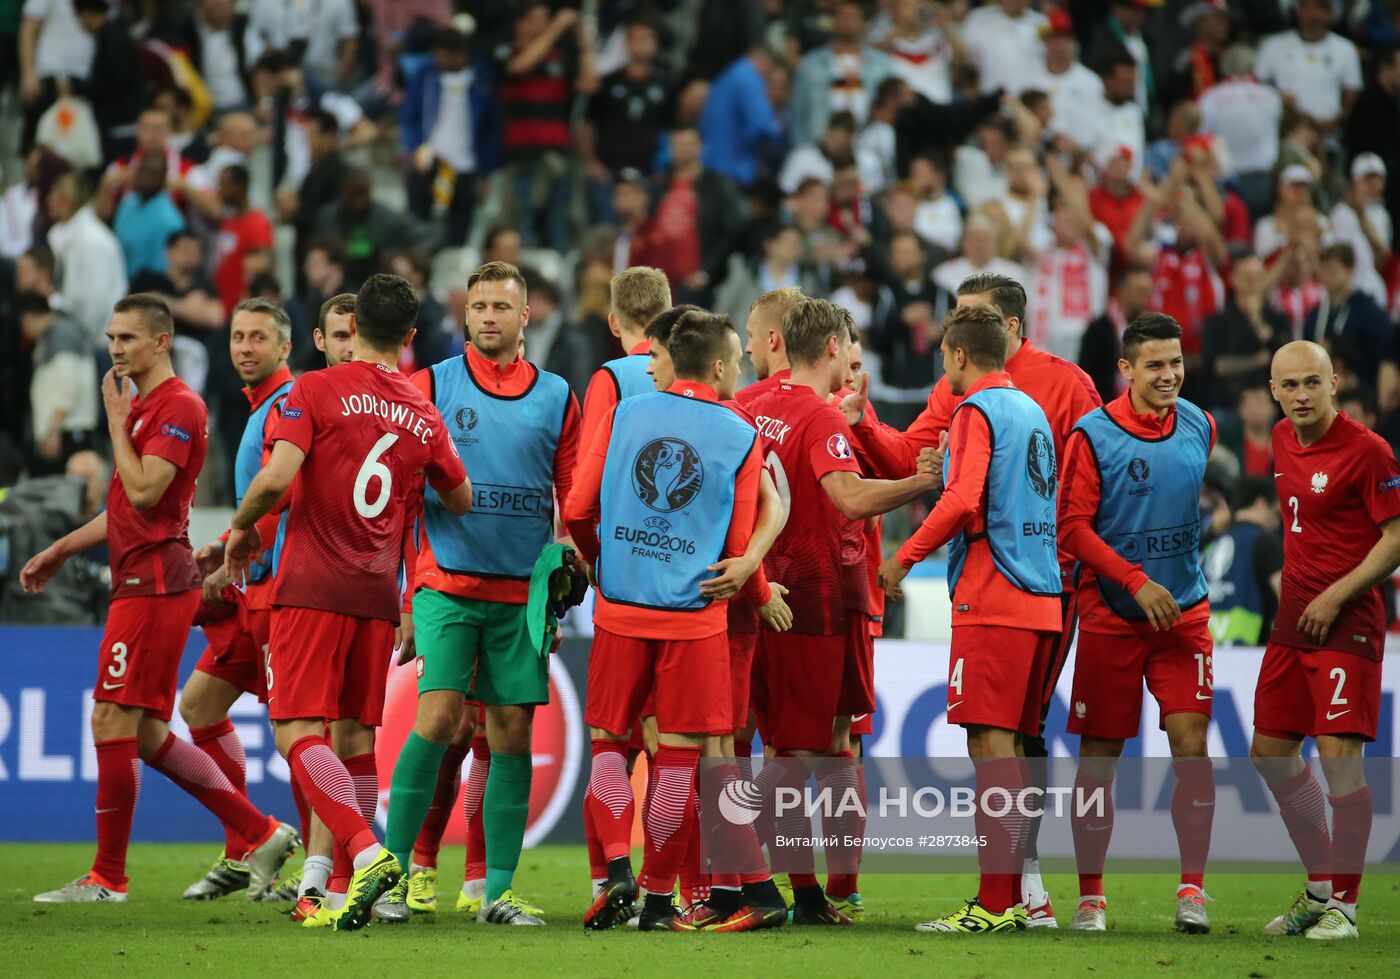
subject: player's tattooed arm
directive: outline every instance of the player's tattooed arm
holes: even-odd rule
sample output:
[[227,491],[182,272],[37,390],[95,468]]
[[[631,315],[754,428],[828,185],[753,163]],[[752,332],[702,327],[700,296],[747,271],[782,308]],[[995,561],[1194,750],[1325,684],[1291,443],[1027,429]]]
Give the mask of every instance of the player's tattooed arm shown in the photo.
[[1314,598],[1304,610],[1298,622],[1298,629],[1318,643],[1325,643],[1331,628],[1344,606],[1391,576],[1400,562],[1400,517],[1395,517],[1381,525],[1381,537],[1357,566]]
[[30,559],[20,571],[20,583],[25,592],[35,594],[42,592],[45,585],[61,568],[68,558],[97,546],[107,539],[107,520],[105,510],[86,524],[69,533]]

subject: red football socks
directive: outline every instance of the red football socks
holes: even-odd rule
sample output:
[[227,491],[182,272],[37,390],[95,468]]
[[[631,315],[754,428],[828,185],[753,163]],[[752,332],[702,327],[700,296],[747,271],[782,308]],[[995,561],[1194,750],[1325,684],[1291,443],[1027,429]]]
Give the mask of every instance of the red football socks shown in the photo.
[[265,841],[277,824],[252,806],[246,796],[238,792],[210,756],[168,732],[166,740],[149,761],[150,765],[197,799],[226,825],[239,834],[247,848],[251,849]]
[[351,857],[379,843],[360,811],[353,779],[343,762],[336,756],[324,736],[310,735],[296,741],[288,753],[288,762],[294,777],[298,780],[312,809],[327,827],[337,842],[345,845]]
[[1210,758],[1185,758],[1172,761],[1175,779],[1171,808],[1173,822],[1177,837],[1181,862],[1181,884],[1203,888],[1205,867],[1209,851],[1216,797],[1216,789],[1212,765]]
[[[229,780],[237,792],[246,796],[246,755],[230,718],[226,717],[215,723],[207,726],[190,728],[190,735],[194,745],[210,757]],[[224,827],[226,838],[225,856],[229,859],[241,860],[248,848],[245,841],[226,823]]]
[[[1104,867],[1114,825],[1113,778],[1101,779],[1080,768],[1075,778],[1075,790],[1071,803],[1071,822],[1081,896],[1104,896]],[[1101,807],[1095,797],[1095,792],[1102,801]]]
[[632,825],[635,815],[635,801],[626,766],[626,744],[608,739],[593,739],[592,744],[592,768],[584,806],[591,810],[593,824],[603,849],[604,863],[630,854]]
[[1330,796],[1333,815],[1332,856],[1334,864],[1332,899],[1338,903],[1354,905],[1357,901],[1373,819],[1372,793],[1368,785],[1345,796]]
[[442,838],[454,807],[461,784],[461,766],[470,749],[469,745],[450,744],[446,749],[440,766],[436,790],[413,848],[412,861],[417,867],[436,868]]
[[463,808],[467,831],[464,881],[484,880],[487,874],[484,805],[484,797],[491,764],[491,753],[487,737],[478,734],[471,743],[472,762],[463,799]]
[[372,751],[343,759],[343,763],[353,782],[358,811],[369,826],[374,827],[378,811],[379,791],[376,755]]
[[643,819],[646,842],[643,872],[646,876],[648,893],[665,894],[672,890],[695,828],[694,786],[700,754],[700,748],[661,745],[653,757],[655,768],[655,789]]
[[1325,799],[1310,767],[1305,766],[1303,770],[1292,777],[1270,784],[1270,789],[1279,807],[1282,818],[1308,875],[1310,881],[1332,881],[1332,841],[1327,824]]
[[[1024,770],[1020,759],[1014,757],[984,760],[976,764],[976,781],[977,801],[975,821],[978,834],[984,841],[978,850],[981,873],[978,899],[983,908],[994,914],[1000,914],[1021,901],[1019,871],[1005,872],[1013,868],[1020,868],[1029,828],[1028,819],[1014,803],[1024,785]],[[997,788],[1005,790],[1013,802],[1004,815],[994,815],[989,810],[987,792]],[[993,793],[991,807],[999,810],[1005,806],[999,793]]]
[[126,882],[125,864],[133,817],[140,791],[141,773],[137,739],[133,737],[102,741],[95,744],[98,771],[96,801],[97,851],[91,871],[112,889],[123,889]]

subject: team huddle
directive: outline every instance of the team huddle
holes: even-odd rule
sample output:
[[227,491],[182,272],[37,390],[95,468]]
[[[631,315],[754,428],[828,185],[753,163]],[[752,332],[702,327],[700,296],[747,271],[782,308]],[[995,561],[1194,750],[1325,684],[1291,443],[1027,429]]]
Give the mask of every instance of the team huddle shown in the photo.
[[[1158,703],[1176,774],[1170,808],[1182,859],[1173,926],[1190,934],[1210,931],[1205,882],[1216,790],[1206,744],[1213,697],[1208,592],[1200,561],[1200,489],[1217,431],[1212,416],[1182,398],[1181,326],[1163,314],[1141,315],[1122,334],[1123,395],[1104,406],[1082,370],[1024,341],[1025,289],[1004,275],[968,278],[942,328],[942,374],[919,418],[903,433],[876,418],[850,314],[790,288],[763,294],[749,310],[747,351],[729,317],[673,304],[664,274],[637,266],[613,278],[609,323],[627,353],[596,371],[581,407],[564,380],[526,361],[528,285],[514,265],[488,262],[468,278],[465,353],[407,377],[396,369],[419,309],[408,282],[385,274],[325,303],[314,335],[328,368],[292,377],[288,314],[268,300],[244,300],[232,315],[229,349],[251,407],[235,466],[237,509],[223,538],[192,549],[187,516],[206,451],[207,410],[170,367],[171,314],[161,298],[137,293],[116,303],[107,334],[114,366],[101,385],[116,462],[105,512],[28,561],[21,582],[37,592],[68,558],[107,542],[114,582],[91,718],[98,763],[96,857],[88,873],[37,902],[126,901],[126,852],[144,760],[216,814],[226,834],[222,856],[183,896],[289,902],[300,926],[348,931],[438,911],[438,850],[468,759],[466,876],[454,907],[486,924],[545,926],[547,914],[514,890],[531,796],[533,709],[549,700],[549,665],[564,610],[595,589],[586,709],[593,759],[583,810],[592,885],[584,928],[737,932],[792,926],[849,926],[865,915],[857,854],[828,852],[825,885],[810,846],[778,852],[777,841],[812,837],[806,815],[766,811],[750,822],[704,818],[718,791],[766,799],[815,777],[820,788],[865,795],[861,748],[875,709],[874,640],[911,567],[947,544],[952,620],[947,719],[965,729],[978,795],[1044,793],[1045,727],[1052,695],[1077,634],[1070,733],[1081,737],[1076,788],[1108,802],[1072,818],[1080,894],[1069,928],[1105,931],[1116,762],[1140,728],[1143,682]],[[1307,884],[1266,933],[1351,939],[1373,810],[1360,759],[1377,730],[1385,616],[1378,585],[1400,564],[1400,468],[1386,443],[1333,407],[1337,379],[1323,347],[1297,341],[1274,355],[1271,386],[1285,416],[1273,433],[1274,474],[1286,531],[1280,607],[1256,688],[1253,754],[1307,873]],[[1038,816],[977,805],[978,896],[918,931],[980,934],[1058,925],[1037,861]],[[247,800],[244,754],[228,711],[245,692],[262,699],[290,773],[297,825],[261,812]],[[383,842],[378,838],[375,742],[393,661],[417,663],[417,719],[394,767]],[[880,516],[931,493],[937,502],[909,539],[885,559]],[[209,645],[177,699],[190,741],[169,730],[190,626],[201,625]],[[1309,736],[1323,762],[1328,798],[1300,754]],[[645,753],[648,788],[637,801],[629,774]],[[640,870],[630,862],[637,809],[645,836]],[[841,815],[843,834],[860,839],[865,816]],[[307,854],[299,874],[282,872],[298,845]],[[746,352],[759,380],[738,388]]]

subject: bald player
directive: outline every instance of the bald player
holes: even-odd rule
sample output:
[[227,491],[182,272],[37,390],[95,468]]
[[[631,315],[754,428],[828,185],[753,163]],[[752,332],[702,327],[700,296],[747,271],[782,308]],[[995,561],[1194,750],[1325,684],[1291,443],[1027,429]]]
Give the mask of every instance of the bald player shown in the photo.
[[[1400,470],[1388,443],[1334,407],[1338,380],[1326,350],[1312,342],[1287,343],[1273,357],[1270,387],[1286,417],[1275,426],[1272,441],[1275,483],[1282,510],[1285,542],[1280,604],[1256,688],[1252,758],[1268,783],[1307,872],[1307,882],[1288,910],[1265,926],[1266,934],[1329,940],[1357,938],[1356,905],[1372,821],[1372,798],[1362,767],[1363,746],[1376,738],[1386,617],[1379,585],[1400,565]],[[1321,788],[1300,755],[1304,737],[1314,737],[1327,784],[1333,825],[1329,835]]]

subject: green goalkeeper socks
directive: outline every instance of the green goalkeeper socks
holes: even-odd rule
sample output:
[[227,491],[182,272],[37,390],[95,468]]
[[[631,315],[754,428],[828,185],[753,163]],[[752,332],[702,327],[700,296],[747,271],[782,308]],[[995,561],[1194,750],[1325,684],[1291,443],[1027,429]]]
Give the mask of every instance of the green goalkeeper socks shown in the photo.
[[448,745],[434,743],[410,731],[394,769],[390,793],[385,846],[398,860],[405,873],[409,870],[413,846],[422,827],[436,790],[440,766]]
[[513,876],[519,861],[528,814],[532,772],[532,755],[493,753],[484,798],[483,809],[487,868],[485,902],[487,907],[512,887]]

